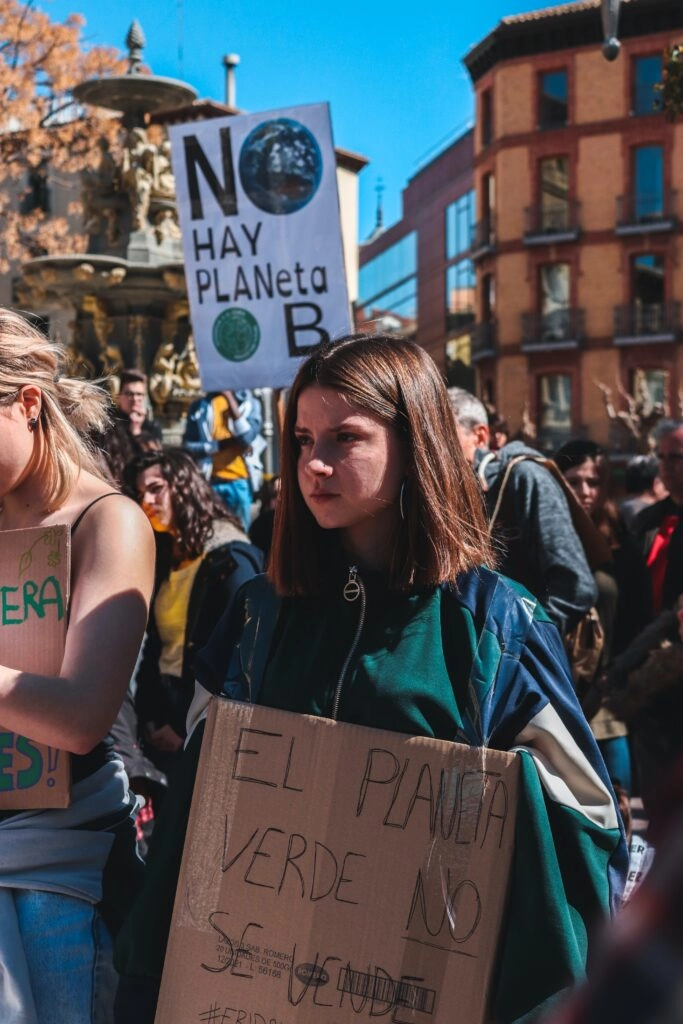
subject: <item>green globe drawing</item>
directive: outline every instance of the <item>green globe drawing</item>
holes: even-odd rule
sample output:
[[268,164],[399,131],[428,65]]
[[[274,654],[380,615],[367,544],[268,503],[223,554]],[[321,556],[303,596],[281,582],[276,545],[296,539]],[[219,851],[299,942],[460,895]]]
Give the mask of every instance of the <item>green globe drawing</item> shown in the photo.
[[258,348],[261,340],[261,331],[257,320],[249,311],[238,307],[233,307],[221,312],[214,322],[212,330],[212,338],[214,346],[220,355],[227,360],[233,362],[242,362],[252,357]]

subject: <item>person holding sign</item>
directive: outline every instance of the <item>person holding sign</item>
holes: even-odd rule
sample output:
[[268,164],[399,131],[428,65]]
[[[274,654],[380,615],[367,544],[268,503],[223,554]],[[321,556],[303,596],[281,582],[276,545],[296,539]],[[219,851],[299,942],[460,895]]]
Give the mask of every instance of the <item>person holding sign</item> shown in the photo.
[[[194,664],[199,682],[187,725],[200,721],[210,693],[366,726],[501,750],[519,749],[522,763],[512,879],[490,1011],[497,1024],[514,1021],[534,1012],[585,971],[590,936],[619,900],[626,863],[625,839],[606,770],[575,697],[560,634],[537,601],[522,588],[487,568],[494,560],[477,483],[461,449],[444,382],[430,357],[417,345],[398,337],[357,335],[320,347],[302,364],[292,386],[282,434],[281,488],[268,573],[246,584]],[[152,905],[138,905],[122,934],[120,965],[129,975],[152,977],[158,952],[150,938]],[[182,841],[180,831],[167,841],[168,865]],[[199,727],[188,741],[187,762],[199,746]],[[159,900],[161,886],[157,875],[155,911],[168,922]]]
[[5,566],[16,552],[16,532],[34,528],[71,527],[70,599],[55,613],[67,622],[60,671],[46,675],[23,669],[21,657],[5,660],[12,647],[8,632],[17,628],[17,605],[36,620],[35,644],[40,645],[39,629],[48,629],[49,613],[29,587],[23,604],[10,587],[1,588],[4,613],[0,627],[0,718],[3,748],[0,791],[6,789],[7,746],[13,735],[37,743],[71,755],[71,797],[69,806],[45,810],[30,808],[0,812],[0,1014],[4,1024],[89,1024],[111,1020],[115,977],[111,954],[111,934],[136,883],[140,862],[135,863],[134,797],[130,794],[123,766],[106,737],[121,705],[144,633],[154,570],[154,541],[149,522],[134,502],[114,491],[103,476],[97,454],[84,439],[87,431],[106,427],[107,394],[94,384],[62,375],[63,352],[13,311],[0,308],[0,545]]

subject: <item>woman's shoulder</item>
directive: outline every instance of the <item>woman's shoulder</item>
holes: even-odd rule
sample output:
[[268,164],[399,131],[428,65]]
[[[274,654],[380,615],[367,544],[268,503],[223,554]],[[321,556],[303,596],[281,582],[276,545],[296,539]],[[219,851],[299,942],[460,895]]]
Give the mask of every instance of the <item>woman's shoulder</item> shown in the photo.
[[74,558],[80,562],[88,552],[88,562],[95,560],[102,565],[107,563],[130,569],[131,561],[154,562],[154,535],[147,516],[136,502],[104,482],[95,480],[95,484],[86,486],[75,493],[70,501],[60,510],[61,516],[60,521],[69,525],[71,529],[71,545]]
[[216,570],[223,571],[226,565],[243,564],[246,570],[251,570],[251,574],[263,572],[263,552],[253,544],[241,530],[228,521],[216,520],[214,524],[214,532],[207,542],[204,561],[205,570],[209,572]]
[[206,543],[206,552],[212,551],[238,541],[245,543],[250,543],[249,539],[243,531],[236,525],[229,520],[217,518],[213,522],[213,528],[212,533]]
[[455,583],[446,587],[454,600],[469,613],[476,622],[482,622],[489,628],[495,625],[495,631],[528,632],[531,622],[552,622],[538,600],[519,583],[483,565],[473,568],[459,575]]
[[89,533],[94,528],[105,526],[110,529],[120,523],[123,530],[136,529],[150,531],[149,521],[139,505],[107,482],[85,472],[65,502],[46,516],[43,521],[44,526],[58,526],[65,525],[70,527],[72,536]]

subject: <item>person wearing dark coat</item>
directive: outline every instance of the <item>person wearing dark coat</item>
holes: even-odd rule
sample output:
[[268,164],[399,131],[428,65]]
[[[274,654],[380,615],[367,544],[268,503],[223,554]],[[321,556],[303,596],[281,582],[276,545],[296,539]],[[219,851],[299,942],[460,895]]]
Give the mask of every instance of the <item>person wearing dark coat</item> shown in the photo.
[[136,706],[145,749],[156,765],[168,773],[185,738],[185,718],[194,692],[193,653],[206,643],[222,612],[240,585],[262,569],[262,553],[249,542],[230,512],[216,496],[189,455],[180,450],[147,451],[128,465],[126,472],[127,485],[141,503],[154,528],[157,545],[157,573],[146,642],[137,675]]

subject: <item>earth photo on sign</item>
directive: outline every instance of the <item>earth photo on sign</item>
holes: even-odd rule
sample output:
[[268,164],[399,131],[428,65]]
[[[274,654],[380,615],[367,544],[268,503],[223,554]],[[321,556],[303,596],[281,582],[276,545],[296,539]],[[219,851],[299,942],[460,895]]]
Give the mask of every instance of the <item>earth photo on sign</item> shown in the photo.
[[259,124],[247,137],[241,148],[239,162],[239,174],[243,189],[255,205],[265,212],[278,215],[294,213],[301,209],[313,198],[320,184],[322,173],[322,157],[315,137],[304,125],[290,118],[279,118]]

